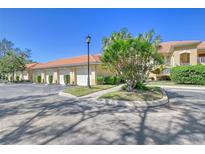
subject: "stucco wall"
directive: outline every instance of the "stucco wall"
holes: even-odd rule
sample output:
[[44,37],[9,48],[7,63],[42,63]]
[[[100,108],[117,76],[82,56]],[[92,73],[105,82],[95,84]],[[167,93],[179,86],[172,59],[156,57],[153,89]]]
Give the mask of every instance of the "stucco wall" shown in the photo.
[[115,75],[115,73],[110,71],[102,66],[103,65],[98,64],[100,65],[96,65],[96,76],[110,76]]
[[41,74],[42,70],[34,70],[33,73],[33,82],[37,82],[37,76],[41,76]]
[[[38,75],[40,75],[43,83],[44,80],[44,83],[48,83],[48,77],[49,75],[53,75],[53,83],[55,83],[59,84],[60,80],[60,71],[63,70],[69,70],[70,74],[70,84],[77,84],[77,68],[82,68],[87,69],[87,65],[82,65],[84,66],[68,67],[61,67],[57,68],[45,69],[33,70],[33,82],[36,82],[36,79]],[[115,74],[103,68],[101,65],[97,64],[91,64],[90,67],[90,73],[91,85],[96,85],[96,79],[98,75],[109,76],[109,75],[113,75]]]
[[77,85],[76,80],[76,68],[74,66],[72,69],[71,67],[70,78],[70,83],[75,85],[76,83]]
[[180,54],[185,53],[190,53],[190,64],[193,65],[197,64],[197,50],[195,46],[188,46],[184,47],[175,47],[173,52],[172,57],[174,59],[170,60],[172,61],[172,66],[176,66],[180,65]]
[[58,84],[59,82],[59,77],[58,79],[59,74],[58,70],[55,70],[53,73],[53,83]]
[[42,83],[46,83],[46,75],[45,70],[41,70],[41,81]]

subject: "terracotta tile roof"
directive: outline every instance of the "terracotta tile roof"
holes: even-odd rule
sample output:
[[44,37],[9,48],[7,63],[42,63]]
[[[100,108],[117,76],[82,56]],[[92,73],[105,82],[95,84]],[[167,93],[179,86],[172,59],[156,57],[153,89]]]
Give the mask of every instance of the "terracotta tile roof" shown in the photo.
[[37,65],[39,63],[28,63],[30,64],[26,64],[26,68],[29,69],[30,69]]
[[[70,58],[65,58],[52,61],[45,63],[41,63],[34,66],[33,69],[48,68],[58,67],[63,66],[76,65],[83,64],[87,64],[87,55],[81,55],[83,56],[79,56]],[[100,55],[90,55],[90,63],[99,63],[100,61]]]
[[[159,52],[162,53],[168,53],[172,51],[170,51],[171,47],[182,45],[181,46],[185,45],[189,45],[196,44],[197,45],[198,43],[197,49],[198,47],[201,43],[205,43],[204,42],[198,41],[193,40],[195,41],[176,41],[164,42],[160,44],[160,47]],[[205,47],[205,44],[202,46]]]
[[205,42],[201,42],[197,47],[199,49],[205,49]]

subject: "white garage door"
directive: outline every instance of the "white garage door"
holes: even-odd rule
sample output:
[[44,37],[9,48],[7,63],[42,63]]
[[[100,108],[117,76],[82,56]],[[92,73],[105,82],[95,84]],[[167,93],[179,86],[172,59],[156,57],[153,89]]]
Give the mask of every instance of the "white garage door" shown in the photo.
[[59,77],[60,83],[61,85],[65,85],[64,79],[64,75],[70,75],[70,70],[60,70],[59,73]]
[[[87,77],[88,79],[87,72],[87,68],[85,67],[83,68],[78,68],[76,73],[77,75],[77,85],[83,86],[87,85]],[[91,82],[91,73],[90,75],[90,84]]]

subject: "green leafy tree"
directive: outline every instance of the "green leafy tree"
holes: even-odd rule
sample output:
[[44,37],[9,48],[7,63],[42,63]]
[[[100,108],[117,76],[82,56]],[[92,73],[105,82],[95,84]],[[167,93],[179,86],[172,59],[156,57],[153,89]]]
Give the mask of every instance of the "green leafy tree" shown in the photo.
[[10,74],[11,72],[12,76],[12,80],[14,80],[14,75],[16,71],[21,71],[25,70],[25,65],[27,62],[25,55],[21,54],[22,53],[17,53],[12,51],[8,51],[5,56],[0,59],[0,72],[4,73],[5,74]]
[[137,83],[138,82],[142,82],[148,78],[149,74],[149,72],[158,66],[163,63],[163,59],[158,52],[158,49],[160,41],[160,36],[158,36],[154,37],[155,34],[153,30],[143,34],[140,34],[136,37],[132,37],[130,33],[127,31],[123,29],[123,30],[117,33],[116,32],[112,34],[109,38],[103,39],[103,53],[101,59],[101,60],[105,66],[109,69],[114,72],[127,83],[128,91],[133,91]]
[[0,58],[4,56],[5,56],[8,51],[13,50],[14,44],[14,43],[4,38],[5,39],[0,40]]
[[[14,75],[11,75],[14,76],[15,71],[23,71],[25,68],[25,64],[32,62],[32,60],[30,60],[31,50],[29,49],[21,50],[20,48],[16,48],[14,47],[14,43],[6,39],[2,39],[1,41],[0,39],[0,76],[3,78],[5,78],[7,73],[12,74]],[[12,77],[12,81],[13,80],[15,79]]]

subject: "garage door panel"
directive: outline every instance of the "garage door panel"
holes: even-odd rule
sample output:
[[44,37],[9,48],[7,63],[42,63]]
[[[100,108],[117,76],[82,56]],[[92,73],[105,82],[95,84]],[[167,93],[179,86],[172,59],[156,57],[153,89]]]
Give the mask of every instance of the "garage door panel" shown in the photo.
[[[78,68],[76,72],[77,76],[77,85],[83,86],[87,85],[88,76],[87,73],[87,68],[83,67],[85,68]],[[92,80],[91,77],[91,72],[90,74],[90,84]]]

